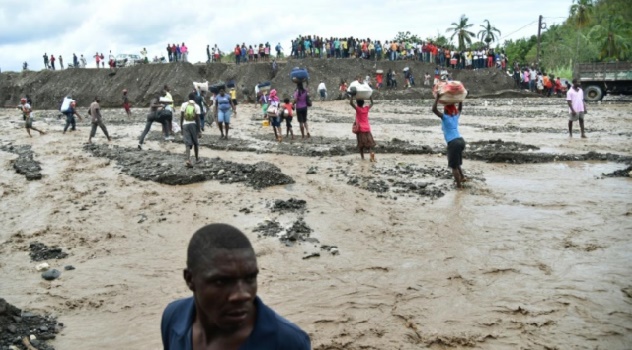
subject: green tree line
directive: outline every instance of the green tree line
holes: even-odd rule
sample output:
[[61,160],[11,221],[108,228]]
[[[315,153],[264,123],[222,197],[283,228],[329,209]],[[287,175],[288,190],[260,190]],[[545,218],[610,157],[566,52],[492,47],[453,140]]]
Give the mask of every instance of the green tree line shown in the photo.
[[[628,61],[632,59],[632,0],[574,0],[569,7],[568,17],[562,24],[548,26],[541,36],[540,66],[547,70],[560,73],[568,78],[572,75],[572,67],[575,62]],[[537,36],[505,41],[503,46],[507,55],[512,61],[516,61],[522,64],[532,64],[536,62],[537,52]],[[547,14],[543,13],[545,23]]]

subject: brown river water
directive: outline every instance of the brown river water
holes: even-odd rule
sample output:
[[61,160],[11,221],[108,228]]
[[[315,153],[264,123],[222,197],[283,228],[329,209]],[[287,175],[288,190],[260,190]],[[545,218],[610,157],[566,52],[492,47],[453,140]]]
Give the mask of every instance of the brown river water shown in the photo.
[[[161,349],[160,313],[171,300],[191,295],[182,278],[187,242],[194,231],[207,223],[224,222],[240,227],[253,241],[260,265],[259,294],[267,304],[310,334],[313,349],[632,349],[632,177],[602,177],[630,164],[601,161],[573,161],[523,165],[464,160],[463,170],[471,179],[464,190],[456,190],[448,178],[425,179],[444,188],[444,196],[436,198],[395,193],[383,196],[349,184],[336,170],[374,177],[373,169],[387,170],[403,164],[446,169],[445,155],[377,154],[377,164],[361,161],[358,154],[326,157],[307,157],[282,154],[201,149],[201,155],[244,163],[272,162],[297,183],[256,190],[241,184],[221,184],[215,180],[178,187],[140,180],[120,172],[115,161],[95,157],[83,149],[89,133],[88,123],[79,123],[78,132],[62,135],[63,121],[57,120],[54,112],[41,112],[34,125],[48,131],[47,135],[28,138],[16,110],[0,110],[0,142],[30,145],[42,167],[43,179],[30,182],[11,168],[16,155],[0,151],[0,296],[23,310],[54,314],[66,326],[51,344],[58,349]],[[499,139],[538,146],[542,152],[581,154],[591,151],[632,156],[632,105],[592,105],[586,119],[588,139],[580,139],[577,125],[574,139],[566,134],[567,117],[563,99],[555,100],[495,100],[486,106],[479,101],[464,106],[460,131],[467,142]],[[428,103],[377,102],[370,116],[376,142],[398,139],[439,148],[444,146],[439,119],[431,114]],[[275,219],[288,228],[299,214],[270,212],[271,201],[291,198],[305,199],[307,211],[301,215],[321,244],[338,246],[338,256],[320,249],[320,257],[302,259],[306,251],[316,249],[309,242],[289,247],[273,237],[260,237],[252,230],[265,219]],[[312,137],[346,138],[353,145],[351,108],[343,102],[316,103],[310,112]],[[28,243],[34,241],[62,247],[70,257],[48,262],[59,270],[69,263],[76,267],[51,283],[42,279],[28,256]],[[137,109],[134,121],[125,121],[120,110],[104,110],[107,125],[114,138],[112,144],[134,148],[143,126],[144,110]],[[273,137],[271,128],[262,128],[253,105],[241,105],[230,132],[234,138]],[[151,140],[146,143],[148,149],[175,153],[169,157],[181,157],[184,145]],[[102,144],[107,142],[99,130],[94,142]],[[317,174],[305,174],[312,165],[318,169]],[[204,132],[218,137],[217,129]]]

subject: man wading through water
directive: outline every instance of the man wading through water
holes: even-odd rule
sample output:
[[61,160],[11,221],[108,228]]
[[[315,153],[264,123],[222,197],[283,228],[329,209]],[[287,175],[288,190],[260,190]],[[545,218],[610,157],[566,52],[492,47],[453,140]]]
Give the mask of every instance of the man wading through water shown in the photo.
[[[173,116],[172,112],[164,107],[163,103],[159,102],[161,97],[158,96],[150,101],[150,110],[147,116],[146,125],[144,130],[140,137],[138,147],[139,150],[142,150],[142,146],[145,138],[151,129],[151,127],[154,122],[159,122],[162,126],[162,130],[166,141],[172,139],[170,135],[171,131],[171,126]],[[165,94],[169,94],[166,91]]]
[[462,109],[462,103],[458,103],[458,108],[453,104],[445,106],[443,114],[439,111],[437,106],[440,96],[438,93],[433,105],[432,110],[441,120],[442,128],[447,145],[447,150],[448,164],[451,169],[458,188],[462,188],[462,183],[468,180],[464,176],[461,168],[462,162],[462,153],[465,147],[465,142],[459,133],[458,126],[460,116]]
[[163,312],[161,326],[163,350],[195,350],[207,349],[230,350],[305,350],[311,349],[309,336],[297,326],[276,313],[257,296],[257,282],[259,271],[255,252],[248,238],[237,228],[224,224],[212,224],[203,227],[195,232],[188,245],[186,267],[182,272],[186,285],[193,295],[170,303]]
[[17,107],[22,111],[24,122],[25,120],[25,127],[30,138],[32,136],[30,132],[31,129],[39,132],[40,134],[41,135],[46,134],[45,132],[37,129],[32,126],[31,114],[32,110],[30,103],[27,100],[27,98],[21,98],[21,104]]
[[95,97],[94,101],[91,104],[89,108],[88,113],[92,118],[92,126],[90,134],[88,141],[88,144],[91,144],[92,139],[96,133],[97,127],[100,127],[103,132],[107,138],[109,143],[111,140],[106,127],[102,121],[102,117],[99,103],[100,101],[98,97]]
[[182,135],[186,149],[186,161],[185,165],[188,167],[192,167],[191,158],[190,156],[191,148],[193,148],[195,157],[197,164],[199,161],[199,144],[198,139],[201,135],[200,107],[195,101],[196,94],[192,92],[188,95],[189,101],[183,103],[180,109],[181,113],[180,124],[182,131]]

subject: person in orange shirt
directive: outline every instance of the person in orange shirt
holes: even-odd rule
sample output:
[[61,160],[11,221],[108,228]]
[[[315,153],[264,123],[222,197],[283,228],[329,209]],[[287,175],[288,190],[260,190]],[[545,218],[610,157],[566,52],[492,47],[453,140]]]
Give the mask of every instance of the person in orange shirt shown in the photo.
[[290,134],[293,141],[294,137],[292,127],[293,111],[294,107],[289,98],[285,98],[282,107],[282,118],[284,118],[286,122],[286,127],[287,131],[286,133],[286,137],[289,137]]
[[543,84],[545,88],[544,94],[547,96],[551,96],[552,90],[553,85],[551,80],[546,73],[543,76]]

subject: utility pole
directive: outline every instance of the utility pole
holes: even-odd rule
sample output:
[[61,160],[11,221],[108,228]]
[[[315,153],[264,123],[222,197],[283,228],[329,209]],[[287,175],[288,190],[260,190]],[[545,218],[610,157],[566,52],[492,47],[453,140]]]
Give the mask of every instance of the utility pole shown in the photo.
[[541,29],[543,29],[543,22],[542,24],[543,16],[541,15],[539,16],[538,25],[537,44],[536,62],[536,66],[538,66],[539,68],[540,60],[541,38]]

